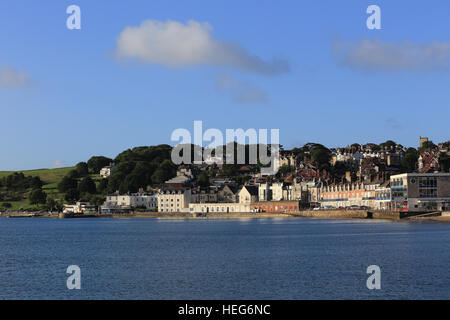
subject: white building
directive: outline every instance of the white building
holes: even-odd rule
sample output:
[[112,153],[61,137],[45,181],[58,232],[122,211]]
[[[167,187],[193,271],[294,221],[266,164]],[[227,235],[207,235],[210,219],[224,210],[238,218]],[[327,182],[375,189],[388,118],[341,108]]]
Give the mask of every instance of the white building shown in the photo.
[[64,205],[63,209],[63,213],[66,214],[91,214],[96,213],[96,207],[88,202],[78,202],[74,205]]
[[108,166],[103,167],[100,171],[100,175],[102,178],[106,178],[110,176],[112,172],[115,168],[114,164],[111,164]]
[[283,200],[283,183],[281,182],[276,182],[272,183],[268,182],[269,183],[264,183],[260,184],[258,188],[259,196],[260,201],[279,201]]
[[158,208],[158,212],[185,212],[189,211],[189,204],[191,200],[191,189],[167,189],[163,190],[157,194]]
[[250,212],[250,204],[228,203],[189,203],[189,212],[194,213],[245,213]]
[[116,212],[131,211],[137,208],[142,207],[149,211],[156,210],[157,206],[157,197],[158,196],[144,193],[135,193],[133,194],[129,194],[121,195],[117,194],[113,195],[109,195],[104,203],[101,207],[101,212]]
[[242,187],[238,193],[237,200],[238,198],[239,203],[244,204],[250,204],[258,201],[259,197],[258,192],[258,186],[254,185],[247,185]]
[[375,189],[375,194],[374,209],[379,210],[392,210],[392,197],[391,188],[387,185],[389,185],[389,181],[387,181]]

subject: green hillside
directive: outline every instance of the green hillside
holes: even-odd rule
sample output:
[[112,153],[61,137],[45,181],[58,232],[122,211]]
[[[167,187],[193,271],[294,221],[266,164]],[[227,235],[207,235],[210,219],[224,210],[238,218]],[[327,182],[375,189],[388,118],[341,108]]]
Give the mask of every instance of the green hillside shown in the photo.
[[[0,171],[0,179],[9,175],[15,172],[19,173],[20,172],[27,176],[38,176],[42,180],[44,184],[42,188],[48,195],[50,197],[56,200],[59,200],[63,198],[63,195],[58,192],[57,186],[59,182],[68,172],[74,169],[74,167],[64,167],[66,168],[46,169],[29,170],[19,171]],[[24,199],[20,201],[6,201],[12,205],[11,210],[17,210],[21,208],[26,208],[30,207],[29,203],[27,199],[28,193],[23,194]],[[3,191],[1,187],[0,191]],[[0,202],[0,208],[2,203]]]

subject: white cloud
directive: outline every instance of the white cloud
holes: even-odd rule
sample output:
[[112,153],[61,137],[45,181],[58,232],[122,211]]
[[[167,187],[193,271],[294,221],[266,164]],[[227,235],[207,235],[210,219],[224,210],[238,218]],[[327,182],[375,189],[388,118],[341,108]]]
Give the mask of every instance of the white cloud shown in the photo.
[[237,103],[247,104],[252,103],[267,103],[269,100],[268,94],[264,91],[257,87],[247,82],[240,81],[235,78],[227,73],[223,73],[218,75],[215,79],[216,87],[218,90],[227,91],[231,94],[233,101]]
[[53,163],[52,168],[61,168],[65,166],[64,161],[62,160],[55,160]]
[[385,42],[378,40],[364,40],[356,43],[336,41],[333,46],[334,52],[341,63],[348,67],[356,69],[361,69],[387,71],[450,71],[450,42],[434,42],[426,44],[419,44],[408,41],[398,42]]
[[214,39],[211,34],[213,27],[209,24],[191,20],[184,24],[174,21],[163,22],[154,20],[145,20],[140,26],[132,27],[126,27],[120,34],[117,41],[116,55],[121,58],[135,58],[145,63],[160,64],[170,67],[175,67],[189,65],[199,65],[203,64],[224,67],[232,67],[244,71],[258,73],[266,75],[273,75],[288,72],[290,68],[288,62],[281,60],[264,61],[260,57],[248,53],[243,47],[236,43],[226,42]]
[[0,69],[0,88],[5,88],[12,89],[16,88],[23,87],[29,84],[30,80],[30,76],[29,75],[25,73],[21,73],[11,68],[7,67],[3,67],[1,68]]

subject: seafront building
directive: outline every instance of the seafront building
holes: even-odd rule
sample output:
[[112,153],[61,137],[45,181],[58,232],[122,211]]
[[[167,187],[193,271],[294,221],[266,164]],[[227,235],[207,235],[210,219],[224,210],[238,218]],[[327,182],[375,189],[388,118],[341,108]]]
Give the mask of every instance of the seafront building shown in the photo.
[[390,182],[392,193],[392,210],[399,211],[431,211],[435,210],[440,211],[450,211],[450,173],[406,173],[404,174],[394,175],[390,177]]
[[234,203],[189,203],[189,212],[194,213],[243,213],[250,212],[250,204]]
[[67,205],[69,204],[64,205],[63,209],[63,213],[66,214],[95,214],[96,212],[96,206],[92,205],[88,202],[76,202],[76,204],[74,205]]
[[386,210],[415,212],[436,211],[450,211],[450,173],[404,173],[404,174],[391,175],[390,179],[382,184],[378,183],[358,183],[331,185],[320,188],[320,202],[322,207],[341,208],[347,208],[352,206],[359,207],[365,207],[376,210]]
[[259,200],[259,193],[258,186],[254,185],[244,185],[238,193],[238,197],[239,203],[244,204],[248,204],[256,202]]
[[390,186],[390,181],[387,181],[375,189],[375,204],[373,208],[371,209],[382,210],[387,211],[392,210],[392,194]]
[[181,188],[175,189],[171,188],[167,188],[160,191],[157,195],[158,208],[158,212],[167,212],[165,213],[174,212],[189,212],[189,204],[191,201],[191,188]]
[[236,203],[237,201],[237,197],[238,187],[234,185],[229,184],[225,184],[219,189],[218,194],[218,202],[223,203]]
[[320,188],[320,202],[322,206],[337,208],[345,208],[353,206],[375,208],[375,199],[376,189],[382,184],[378,183],[374,183],[354,182],[356,183],[335,184],[337,185],[324,186]]
[[214,203],[218,202],[218,193],[215,189],[207,188],[196,188],[198,189],[191,190],[191,197],[190,202],[195,203]]
[[99,213],[124,213],[132,211],[137,208],[144,208],[149,211],[155,211],[157,207],[158,201],[156,195],[139,192],[140,193],[126,194],[122,195],[118,194],[111,195],[107,197],[105,202],[99,209]]
[[253,212],[257,212],[278,213],[289,213],[298,212],[300,208],[299,207],[299,201],[261,201],[263,202],[258,202],[250,204],[250,211]]

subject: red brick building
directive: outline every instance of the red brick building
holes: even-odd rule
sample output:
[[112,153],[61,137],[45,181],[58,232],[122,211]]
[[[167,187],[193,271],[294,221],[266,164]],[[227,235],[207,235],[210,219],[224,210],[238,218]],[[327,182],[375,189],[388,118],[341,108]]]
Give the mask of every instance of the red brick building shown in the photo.
[[299,201],[262,201],[264,202],[260,202],[252,203],[250,206],[251,211],[264,212],[275,213],[279,213],[298,212],[299,210]]

